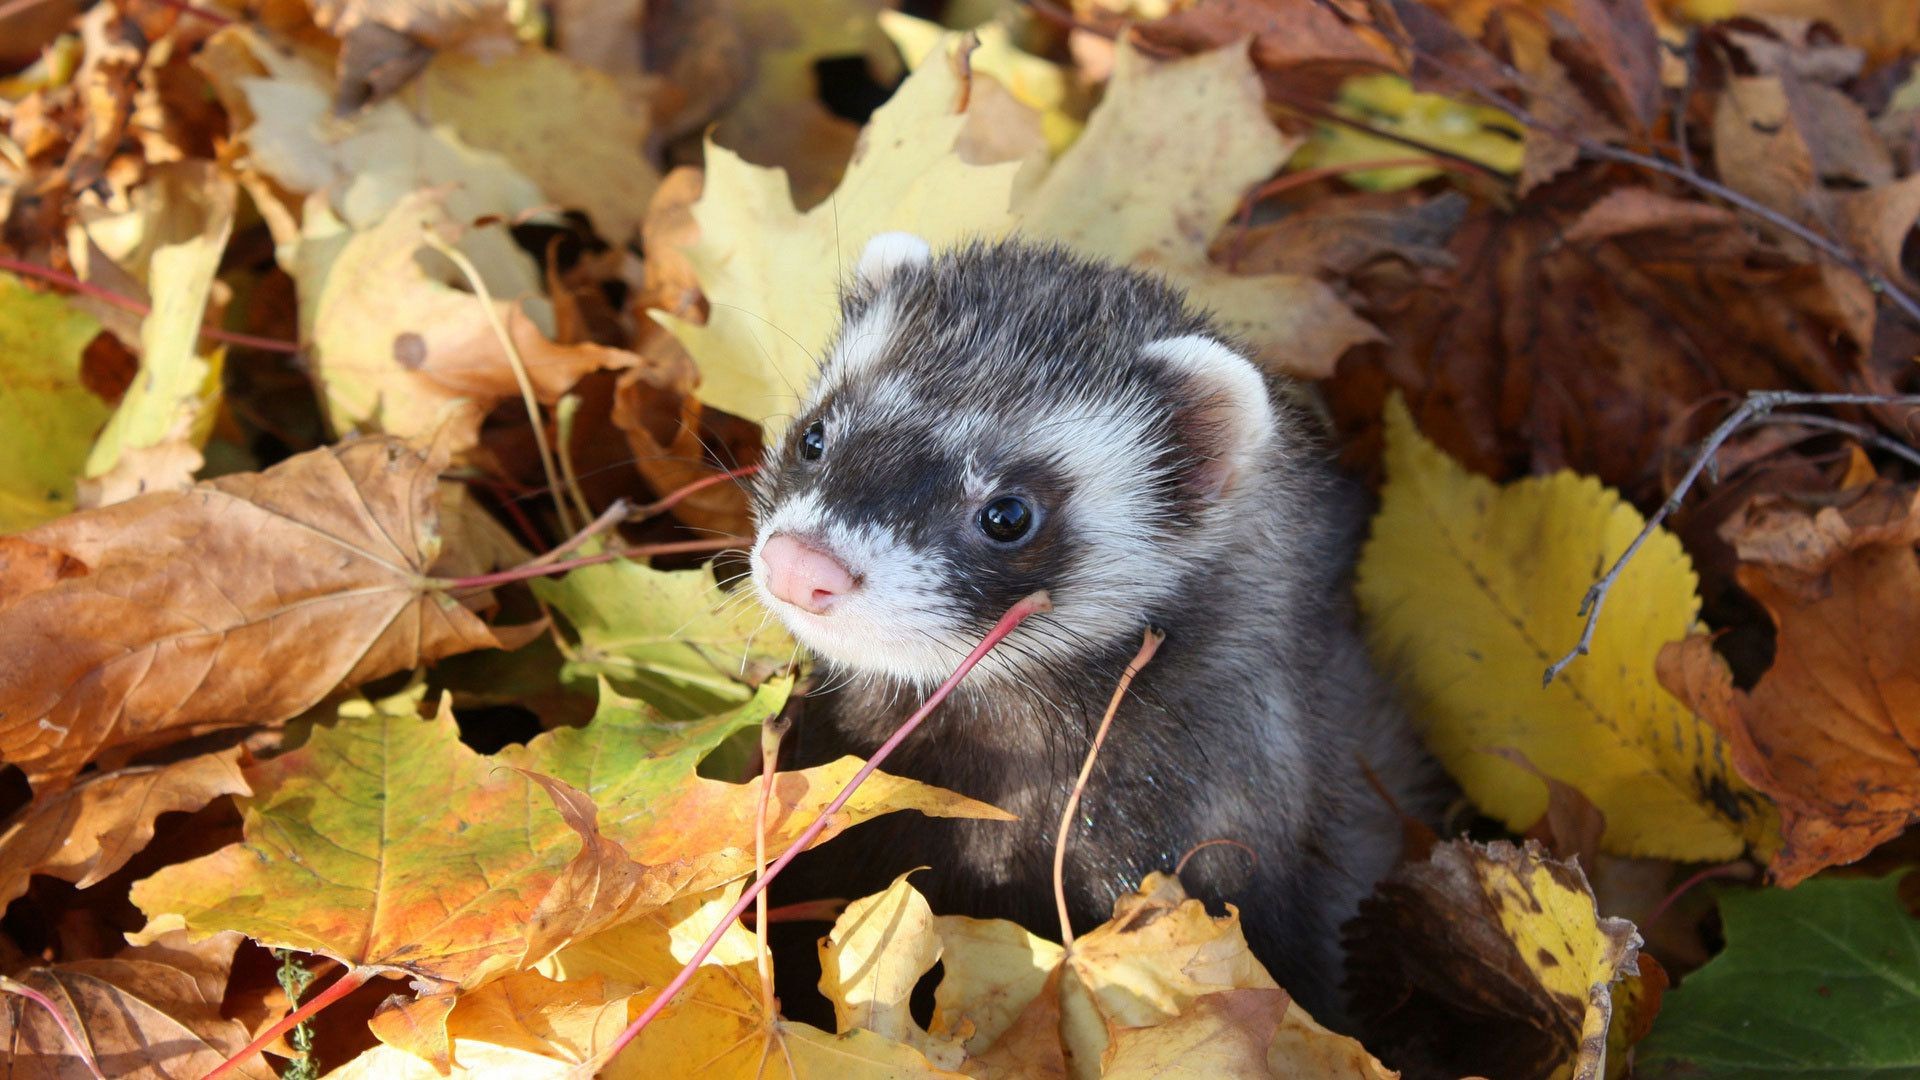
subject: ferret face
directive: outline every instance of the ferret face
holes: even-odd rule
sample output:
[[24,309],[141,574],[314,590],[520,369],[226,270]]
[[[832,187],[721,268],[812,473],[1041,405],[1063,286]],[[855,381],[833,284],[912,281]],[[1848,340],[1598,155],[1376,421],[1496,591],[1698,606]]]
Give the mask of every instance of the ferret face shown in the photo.
[[1050,590],[1053,612],[1030,620],[978,669],[988,679],[1134,642],[1154,611],[1223,541],[1236,488],[1252,482],[1277,431],[1267,384],[1250,362],[1217,341],[1175,292],[1145,276],[1028,245],[974,246],[935,258],[918,238],[886,233],[869,244],[843,302],[843,326],[803,407],[763,463],[754,498],[758,531],[750,562],[756,592],[802,643],[835,667],[928,686],[946,677],[1008,606],[1037,589]]

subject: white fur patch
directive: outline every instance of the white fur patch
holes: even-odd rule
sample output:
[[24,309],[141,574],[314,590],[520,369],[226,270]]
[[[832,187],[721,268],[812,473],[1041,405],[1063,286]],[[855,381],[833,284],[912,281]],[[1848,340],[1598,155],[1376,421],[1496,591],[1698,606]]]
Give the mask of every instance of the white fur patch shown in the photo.
[[894,332],[894,310],[891,298],[882,297],[856,320],[843,329],[833,353],[824,363],[820,385],[839,383],[872,369],[886,354]]
[[[877,672],[924,687],[934,685],[948,676],[973,643],[960,637],[960,612],[939,586],[951,578],[951,567],[937,554],[915,550],[881,526],[850,527],[827,516],[817,492],[807,492],[776,508],[760,525],[750,560],[754,587],[761,600],[810,651],[838,665],[862,672]],[[833,553],[861,582],[858,588],[838,601],[827,615],[815,615],[773,596],[765,583],[767,568],[761,551],[769,537],[785,531]]]
[[931,258],[930,245],[919,236],[905,232],[884,232],[874,236],[867,242],[856,264],[856,272],[860,279],[876,290],[881,289],[901,268],[923,265]]

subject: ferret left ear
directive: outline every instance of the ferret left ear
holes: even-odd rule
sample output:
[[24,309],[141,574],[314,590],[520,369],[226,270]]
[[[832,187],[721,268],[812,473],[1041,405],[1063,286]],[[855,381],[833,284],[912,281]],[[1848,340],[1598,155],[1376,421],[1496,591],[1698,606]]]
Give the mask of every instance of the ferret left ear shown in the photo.
[[885,232],[873,236],[867,243],[856,265],[856,273],[863,283],[874,289],[882,287],[903,268],[923,265],[929,261],[931,253],[929,244],[919,236],[904,232]]
[[1227,493],[1274,435],[1277,421],[1266,380],[1252,361],[1214,339],[1199,334],[1155,341],[1144,348],[1147,355],[1163,360],[1188,382],[1191,402],[1179,420],[1194,450],[1205,460],[1190,481],[1195,493],[1212,502]]

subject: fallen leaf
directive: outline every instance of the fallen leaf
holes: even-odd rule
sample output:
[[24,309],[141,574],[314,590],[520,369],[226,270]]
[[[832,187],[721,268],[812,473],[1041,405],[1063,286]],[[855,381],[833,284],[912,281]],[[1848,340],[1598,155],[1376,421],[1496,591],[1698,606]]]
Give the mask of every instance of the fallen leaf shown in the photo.
[[1384,1067],[1353,1040],[1337,1036],[1298,1014],[1284,990],[1245,988],[1200,995],[1180,1015],[1153,1027],[1117,1028],[1098,1075],[1111,1080],[1144,1080],[1176,1076],[1261,1079],[1286,1077],[1351,1078],[1355,1080],[1394,1080],[1400,1075]]
[[631,363],[631,353],[592,344],[560,345],[550,340],[525,306],[493,292],[492,311],[514,346],[513,354],[503,345],[486,303],[466,288],[467,279],[450,260],[430,248],[427,238],[449,228],[448,199],[432,191],[408,195],[395,204],[385,218],[364,231],[345,235],[337,248],[318,243],[313,223],[294,276],[299,284],[316,371],[325,392],[329,412],[336,426],[425,439],[443,431],[451,453],[461,454],[475,447],[484,415],[501,401],[520,398],[522,372],[536,399],[551,405],[587,372]]
[[420,78],[417,98],[409,102],[423,121],[451,128],[466,145],[501,155],[559,206],[584,210],[603,239],[618,247],[636,238],[646,208],[661,177],[645,154],[650,134],[646,91],[632,80],[620,80],[539,49],[521,49],[503,58],[484,60],[452,54],[437,57]]
[[[1457,100],[1441,94],[1416,90],[1405,77],[1386,73],[1355,76],[1341,84],[1336,103],[1342,114],[1380,130],[1437,146],[1506,175],[1520,172],[1526,150],[1525,129],[1502,111]],[[1291,164],[1302,169],[1339,167],[1412,156],[1405,144],[1346,125],[1325,123],[1319,125]],[[1343,181],[1370,191],[1391,191],[1413,186],[1442,174],[1435,166],[1417,165],[1344,172]]]
[[1438,845],[1426,862],[1402,866],[1379,885],[1347,929],[1352,1004],[1388,1061],[1419,1074],[1594,1078],[1618,1075],[1627,1062],[1607,1059],[1606,1049],[1616,984],[1635,973],[1639,937],[1630,922],[1600,917],[1578,864],[1553,860],[1538,846],[1456,840]]
[[263,473],[227,476],[179,493],[160,493],[62,518],[23,536],[83,561],[91,571],[19,598],[0,611],[0,637],[10,642],[12,663],[0,670],[0,755],[22,768],[36,787],[58,786],[103,754],[125,755],[213,729],[273,723],[298,714],[337,690],[460,651],[503,645],[478,617],[427,582],[439,549],[436,485],[442,463],[393,440],[369,439],[299,455]]
[[1812,574],[1755,563],[1742,566],[1737,576],[1743,589],[1764,605],[1777,628],[1773,664],[1750,690],[1735,689],[1732,673],[1704,634],[1668,645],[1659,656],[1661,681],[1718,728],[1737,774],[1779,805],[1782,843],[1770,866],[1774,879],[1789,886],[1828,866],[1853,862],[1920,819],[1920,726],[1920,679],[1908,644],[1920,630],[1920,571],[1910,537],[1893,544],[1864,544],[1836,560],[1822,552],[1823,569]]
[[81,358],[88,343],[101,331],[98,322],[61,295],[34,292],[11,274],[0,273],[0,424],[13,435],[0,441],[0,533],[14,532],[53,518],[73,508],[75,476],[81,472],[94,438],[111,413],[109,406],[89,390],[82,379]]
[[1496,752],[1517,749],[1543,773],[1580,789],[1606,817],[1605,848],[1610,852],[1698,860],[1734,858],[1750,843],[1764,843],[1773,825],[1765,803],[1726,764],[1726,747],[1713,728],[1659,686],[1653,666],[1661,645],[1694,630],[1698,603],[1691,564],[1675,538],[1661,530],[1651,537],[1613,586],[1589,655],[1542,689],[1541,672],[1579,640],[1584,623],[1577,600],[1643,526],[1636,511],[1590,478],[1564,473],[1497,486],[1460,468],[1424,438],[1397,398],[1388,405],[1387,486],[1359,567],[1357,589],[1377,652],[1402,658],[1427,744],[1480,808],[1522,831],[1548,810],[1546,785]]
[[571,676],[605,677],[673,716],[696,717],[745,700],[753,687],[793,659],[797,647],[784,629],[772,621],[744,585],[730,592],[718,588],[708,568],[661,572],[641,562],[621,560],[571,571],[563,577],[536,581],[533,591],[563,616],[579,638],[567,670]]
[[143,765],[89,775],[65,791],[33,801],[14,814],[0,829],[0,908],[26,892],[31,874],[58,876],[85,890],[122,867],[153,838],[154,821],[161,813],[197,810],[220,795],[251,793],[238,767],[238,747],[159,766]]
[[1898,895],[1901,873],[1878,879],[1817,879],[1790,890],[1728,891],[1720,901],[1727,948],[1666,996],[1663,1010],[1636,1056],[1637,1077],[1735,1078],[1910,1075],[1920,1068],[1920,1034],[1907,1019],[1920,1011],[1920,928]]
[[813,351],[825,343],[837,319],[837,306],[830,302],[834,284],[872,235],[889,230],[915,231],[938,249],[975,236],[1003,234],[1014,223],[1010,208],[1021,164],[969,165],[953,149],[965,126],[965,87],[949,63],[928,63],[916,70],[875,114],[864,135],[865,152],[855,156],[832,199],[804,213],[796,211],[781,170],[757,166],[716,144],[707,147],[705,185],[693,211],[699,239],[682,249],[711,306],[704,326],[658,309],[649,313],[683,343],[701,372],[700,396],[707,404],[760,422],[783,412],[814,371]]
[[[1231,47],[1179,60],[1156,62],[1123,47],[1106,93],[1083,134],[1020,204],[1021,230],[1028,235],[1062,242],[1080,253],[1163,273],[1272,369],[1303,377],[1324,377],[1347,348],[1379,337],[1321,281],[1292,275],[1237,276],[1209,262],[1207,252],[1217,232],[1232,218],[1248,188],[1274,173],[1299,144],[1281,135],[1267,118],[1261,88],[1242,47]],[[1193,170],[1193,161],[1208,161],[1206,170]]]
[[[84,474],[95,479],[111,474],[133,452],[170,448],[163,458],[177,467],[192,459],[179,453],[206,442],[220,397],[222,353],[202,354],[200,340],[216,272],[233,226],[237,189],[211,162],[183,162],[155,169],[139,193],[144,197],[133,213],[145,262],[142,275],[152,299],[152,309],[140,324],[141,369],[89,454]],[[193,474],[174,472],[156,486],[184,487]]]
[[[972,29],[979,46],[967,59],[972,74],[989,76],[1036,117],[1044,140],[1051,153],[1059,154],[1074,142],[1085,126],[1073,110],[1078,98],[1070,70],[1019,48],[1003,22],[986,22]],[[878,13],[879,24],[899,50],[910,71],[925,61],[946,62],[942,45],[949,31],[938,23],[896,11],[885,10]],[[970,156],[976,164],[997,160],[1017,160],[1021,155],[983,156],[977,153]],[[970,121],[987,119],[981,111],[969,108]],[[1013,122],[1010,117],[1000,116],[995,120]]]
[[[203,1075],[249,1043],[249,1034],[239,1022],[221,1017],[221,1001],[239,935],[227,934],[192,947],[170,941],[126,950],[113,957],[76,960],[22,971],[13,978],[50,999],[86,1044],[103,1074],[128,1080],[160,1080]],[[0,978],[0,1046],[7,1046],[10,1071],[21,1077],[89,1076],[58,1025],[39,1005],[22,996],[5,992]],[[231,1075],[268,1080],[277,1074],[257,1055],[237,1066]]]

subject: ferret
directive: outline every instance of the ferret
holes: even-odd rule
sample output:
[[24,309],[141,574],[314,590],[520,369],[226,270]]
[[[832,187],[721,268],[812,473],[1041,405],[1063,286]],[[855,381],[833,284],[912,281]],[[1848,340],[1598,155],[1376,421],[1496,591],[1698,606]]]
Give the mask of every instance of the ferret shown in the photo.
[[1369,661],[1350,600],[1350,573],[1366,520],[1365,494],[1334,470],[1319,419],[1299,386],[1270,378],[1163,279],[1028,242],[974,243],[935,255],[920,238],[895,232],[868,242],[841,297],[841,325],[797,414],[766,454],[753,488],[752,588],[818,661],[823,692],[810,699],[794,733],[797,765],[871,753],[1017,599],[1045,588],[1053,609],[1020,625],[889,760],[885,769],[989,802],[1018,816],[1017,823],[888,815],[821,849],[813,887],[824,895],[865,896],[907,869],[936,912],[1012,919],[1041,934],[1057,926],[1051,869],[1058,822],[1097,725],[1147,626],[1166,637],[1121,704],[1069,834],[1063,886],[1076,933],[1108,920],[1114,900],[1153,871],[1176,871],[1190,896],[1236,907],[1249,945],[1281,985],[1318,1018],[1342,1015],[1340,926],[1400,855],[1403,813],[1432,813],[1434,774],[1388,684]]

